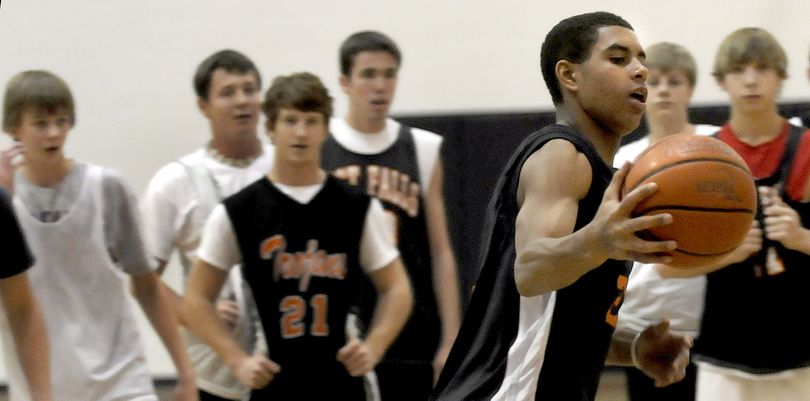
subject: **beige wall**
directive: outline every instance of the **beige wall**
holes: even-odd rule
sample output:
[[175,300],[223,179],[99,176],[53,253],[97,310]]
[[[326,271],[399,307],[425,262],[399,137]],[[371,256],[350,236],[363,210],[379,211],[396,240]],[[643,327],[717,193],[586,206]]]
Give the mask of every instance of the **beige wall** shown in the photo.
[[[207,138],[207,124],[197,111],[190,79],[195,67],[208,54],[225,47],[241,50],[255,60],[267,83],[274,75],[307,70],[319,75],[335,95],[337,115],[345,113],[346,104],[338,85],[337,46],[346,35],[361,29],[380,29],[395,38],[405,54],[394,113],[456,113],[480,111],[520,111],[552,108],[539,71],[539,50],[543,36],[559,19],[586,11],[607,10],[623,16],[634,25],[643,45],[667,39],[691,48],[701,69],[694,101],[698,104],[722,103],[725,97],[709,76],[714,51],[724,35],[741,26],[761,26],[771,31],[784,45],[791,61],[782,99],[792,101],[810,99],[810,88],[805,73],[810,42],[810,0],[739,0],[731,10],[717,2],[701,0],[666,1],[476,0],[418,0],[398,1],[360,0],[321,1],[233,0],[19,0],[2,2],[0,18],[0,90],[11,75],[23,69],[46,68],[67,79],[77,100],[78,120],[67,149],[76,158],[113,167],[121,172],[138,194],[142,194],[150,177],[160,166],[201,145]],[[159,376],[172,375],[173,368],[155,337],[149,330],[147,345],[152,371]],[[10,142],[3,136],[0,146],[5,148]]]

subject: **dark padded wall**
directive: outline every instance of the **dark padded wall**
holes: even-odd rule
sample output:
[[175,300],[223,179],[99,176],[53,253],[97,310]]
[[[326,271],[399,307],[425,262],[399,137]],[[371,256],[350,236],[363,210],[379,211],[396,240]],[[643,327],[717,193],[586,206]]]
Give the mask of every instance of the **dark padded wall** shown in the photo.
[[[480,234],[491,192],[507,160],[524,137],[546,125],[554,122],[553,111],[532,113],[472,114],[421,116],[400,116],[396,119],[408,125],[433,131],[444,137],[442,157],[445,168],[444,179],[447,214],[451,239],[456,253],[463,298],[466,304],[471,286],[475,283],[480,243]],[[728,119],[728,106],[722,105],[690,108],[690,117],[693,122],[720,125]],[[809,108],[804,104],[788,104],[779,107],[784,116],[795,116]],[[646,130],[645,122],[638,129],[623,139],[623,144],[640,138]]]

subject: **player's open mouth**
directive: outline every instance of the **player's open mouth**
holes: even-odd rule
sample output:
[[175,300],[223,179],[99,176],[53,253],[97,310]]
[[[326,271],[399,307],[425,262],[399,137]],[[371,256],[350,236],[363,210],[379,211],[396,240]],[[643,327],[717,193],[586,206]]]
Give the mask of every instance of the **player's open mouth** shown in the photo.
[[647,93],[647,89],[645,88],[639,88],[632,92],[630,96],[635,99],[641,102],[642,103],[646,103]]

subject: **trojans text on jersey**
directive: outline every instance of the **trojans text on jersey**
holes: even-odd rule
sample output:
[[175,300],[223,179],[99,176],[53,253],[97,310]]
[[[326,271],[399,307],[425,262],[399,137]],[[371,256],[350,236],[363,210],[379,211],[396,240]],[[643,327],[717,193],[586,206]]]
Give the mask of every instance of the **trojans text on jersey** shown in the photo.
[[328,255],[325,251],[318,249],[319,241],[314,239],[307,241],[307,248],[305,252],[286,253],[287,240],[283,235],[274,235],[261,242],[260,253],[262,259],[266,260],[273,259],[273,276],[275,281],[282,279],[299,279],[299,291],[306,292],[311,276],[344,280],[347,273],[346,261],[347,255],[342,253]]

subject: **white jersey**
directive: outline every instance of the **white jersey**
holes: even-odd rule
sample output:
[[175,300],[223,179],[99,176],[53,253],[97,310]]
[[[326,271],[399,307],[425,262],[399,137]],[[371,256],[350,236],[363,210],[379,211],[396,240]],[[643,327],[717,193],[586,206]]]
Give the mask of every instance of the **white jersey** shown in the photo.
[[[330,123],[330,133],[338,143],[347,149],[358,154],[371,155],[381,153],[393,145],[397,139],[401,124],[395,120],[387,118],[385,127],[381,132],[368,134],[355,130],[343,118],[331,118]],[[440,150],[443,138],[439,135],[423,129],[411,127],[411,131],[414,139],[418,168],[422,183],[421,187],[424,197],[433,178],[433,174],[440,155]]]
[[[621,146],[614,157],[613,167],[619,168],[623,165],[625,161],[633,161],[635,157],[648,147],[649,143],[649,136],[645,135],[644,137],[628,144]],[[720,127],[704,124],[695,124],[695,134],[700,135],[709,136],[719,131]]]
[[[103,167],[88,165],[75,201],[57,221],[45,223],[33,217],[28,207],[17,197],[14,202],[17,215],[32,251],[36,256],[36,263],[28,272],[34,294],[40,304],[47,330],[49,342],[51,377],[54,401],[92,400],[97,401],[129,400],[157,401],[150,376],[147,371],[141,339],[127,297],[121,268],[114,263],[109,253],[104,231],[104,198],[102,181],[109,175]],[[7,320],[3,314],[2,325],[3,339],[12,400],[28,400],[27,386],[18,361],[11,355],[16,355]]]
[[[624,302],[619,312],[618,327],[641,331],[651,324],[656,323],[663,319],[670,320],[672,330],[679,333],[695,336],[698,334],[703,310],[706,279],[703,275],[689,278],[663,278],[655,266],[636,262],[630,275]],[[620,148],[614,160],[614,167],[620,167],[626,161],[631,161],[649,145],[648,136]],[[718,131],[719,127],[710,125],[696,124],[695,133],[699,135],[711,135]]]
[[[204,224],[214,207],[223,199],[262,177],[273,167],[273,147],[263,144],[262,155],[246,167],[235,167],[222,162],[209,155],[205,148],[199,150],[163,167],[152,179],[145,195],[142,209],[144,217],[147,249],[154,258],[167,261],[176,247],[179,252],[185,281],[198,248]],[[195,370],[197,387],[211,394],[228,399],[240,399],[250,390],[240,384],[224,361],[205,343],[187,330],[183,330],[190,360]],[[239,321],[231,332],[244,350],[251,352],[256,344],[256,324],[251,317],[252,301],[249,291],[241,282],[241,276],[234,270],[220,297],[234,299],[239,305]]]

